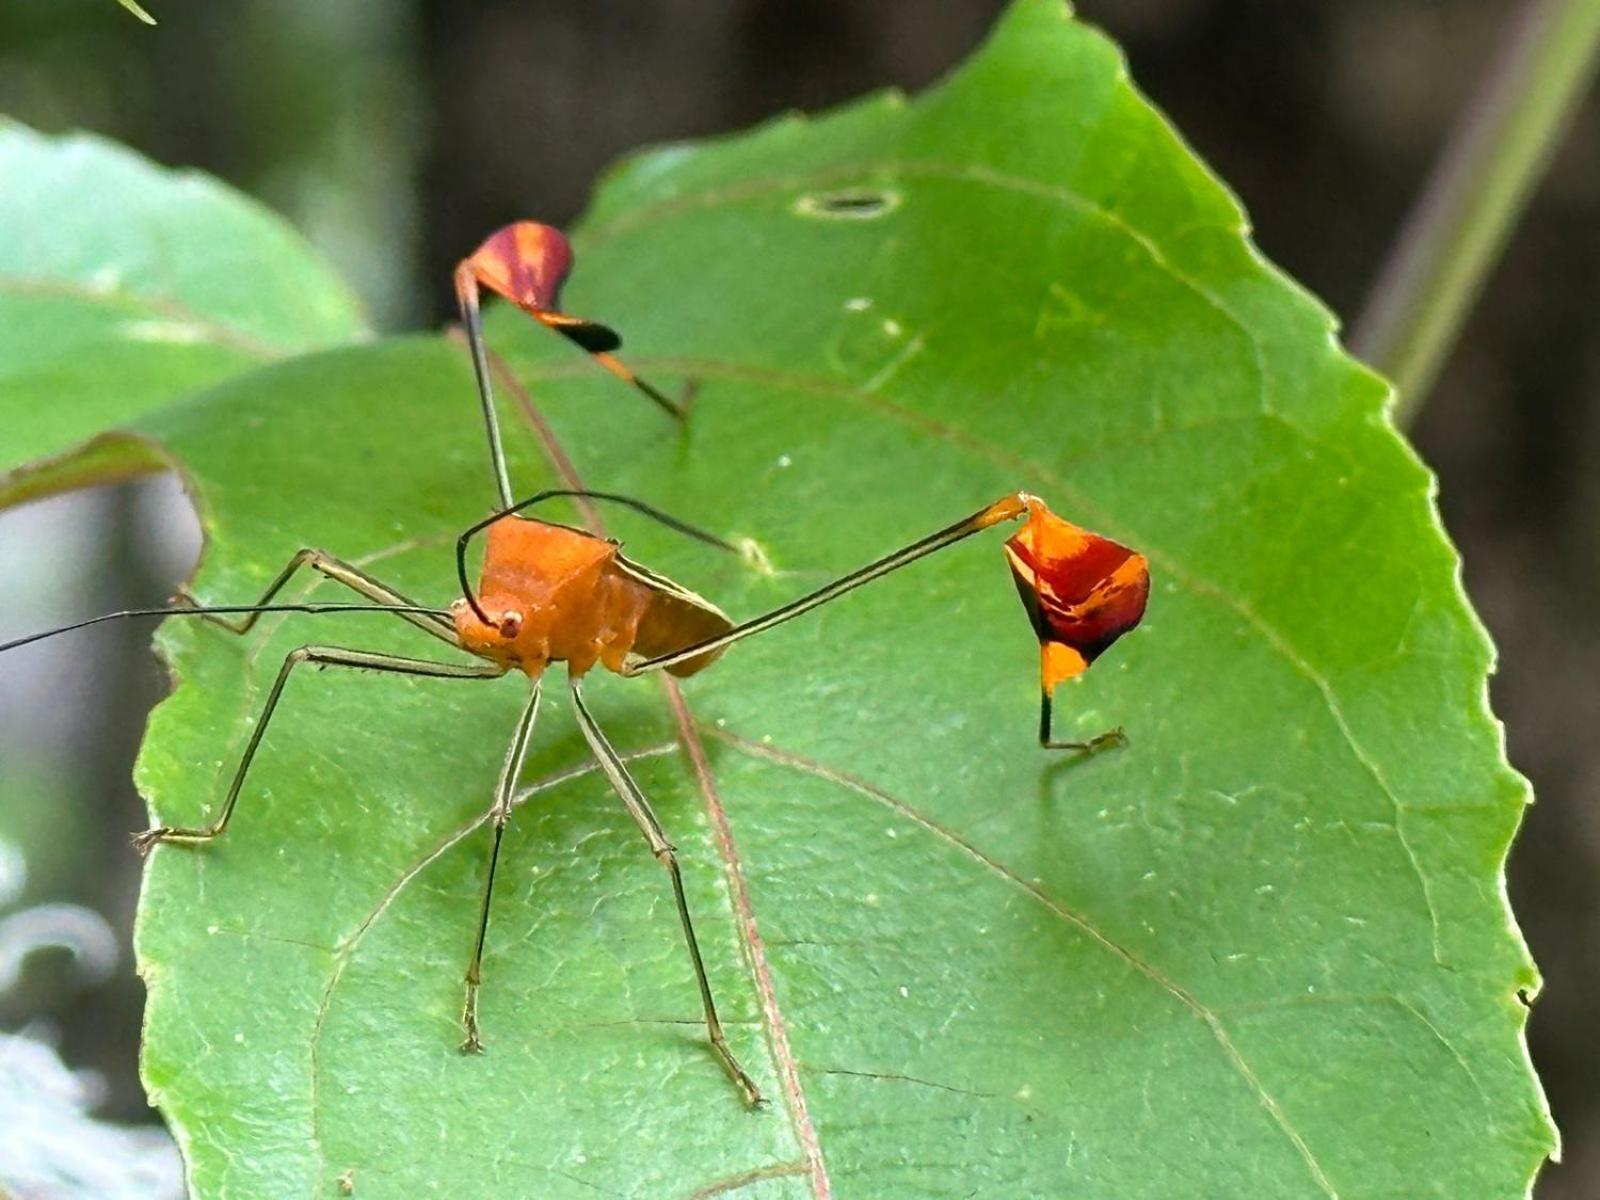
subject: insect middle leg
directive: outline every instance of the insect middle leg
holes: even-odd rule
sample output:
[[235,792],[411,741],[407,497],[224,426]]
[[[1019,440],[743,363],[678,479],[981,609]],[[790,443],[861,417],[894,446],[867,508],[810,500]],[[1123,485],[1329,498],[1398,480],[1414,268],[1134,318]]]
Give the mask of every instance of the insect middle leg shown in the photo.
[[606,776],[645,836],[653,855],[669,873],[677,909],[698,986],[709,1038],[721,1064],[752,1107],[764,1103],[759,1088],[737,1060],[727,1042],[717,1013],[687,904],[675,848],[668,839],[650,804],[584,703],[578,681],[573,678],[570,688],[579,725]]
[[512,814],[516,786],[527,754],[540,702],[540,683],[535,681],[531,698],[517,726],[503,763],[490,813],[493,830],[477,931],[466,975],[466,994],[463,1015],[465,1037],[460,1049],[468,1054],[482,1051],[477,1018],[477,1001],[481,980],[481,965],[489,918],[493,886],[504,830]]
[[296,667],[307,662],[323,665],[433,678],[462,679],[496,678],[504,673],[504,668],[496,664],[450,664],[373,652],[319,645],[305,645],[292,650],[285,658],[233,777],[218,817],[211,825],[202,827],[156,827],[134,835],[133,844],[142,853],[147,853],[157,842],[203,843],[224,834],[235,808],[246,777],[290,676]]
[[[264,592],[256,604],[267,605],[277,596],[303,566],[311,569],[376,603],[412,608],[422,607],[408,597],[353,565],[323,550],[307,547],[297,551]],[[396,612],[398,616],[430,634],[454,645],[458,644],[453,624],[445,617],[413,612]],[[251,613],[236,622],[214,614],[204,614],[204,619],[237,634],[246,634],[260,618],[261,613]],[[193,600],[186,592],[179,592],[184,600]]]

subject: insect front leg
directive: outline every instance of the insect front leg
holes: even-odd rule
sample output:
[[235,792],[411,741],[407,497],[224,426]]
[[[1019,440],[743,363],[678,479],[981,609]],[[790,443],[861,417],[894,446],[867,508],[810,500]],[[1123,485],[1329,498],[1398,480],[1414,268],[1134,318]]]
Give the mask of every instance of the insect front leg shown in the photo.
[[[413,609],[423,607],[393,588],[351,564],[323,550],[307,547],[297,551],[264,592],[257,604],[267,605],[275,598],[302,567],[307,567],[341,584],[375,603]],[[452,622],[444,617],[414,612],[395,613],[424,631],[453,645],[458,645]],[[202,614],[205,620],[237,634],[246,634],[255,624],[262,613],[249,613],[237,622],[214,614]],[[195,601],[185,590],[178,595],[191,604]]]
[[493,835],[488,862],[476,936],[465,979],[466,993],[463,1015],[464,1039],[460,1049],[466,1053],[479,1053],[482,1049],[477,1018],[477,1002],[481,979],[481,967],[496,869],[504,831],[513,811],[515,790],[528,750],[540,700],[540,683],[535,681],[531,698],[520,719],[504,760],[490,814]]
[[158,842],[202,843],[224,834],[235,808],[247,774],[280,700],[287,682],[296,667],[307,662],[322,665],[432,678],[473,679],[496,678],[505,672],[498,664],[449,664],[372,652],[319,645],[306,645],[292,650],[285,658],[233,777],[218,817],[210,826],[192,828],[159,826],[134,835],[133,842],[140,853],[147,853]]

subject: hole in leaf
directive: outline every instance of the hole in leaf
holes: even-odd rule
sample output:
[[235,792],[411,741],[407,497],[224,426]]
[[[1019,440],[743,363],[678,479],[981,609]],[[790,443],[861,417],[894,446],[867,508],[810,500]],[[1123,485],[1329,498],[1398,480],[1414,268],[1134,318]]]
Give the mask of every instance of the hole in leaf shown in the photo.
[[807,193],[800,196],[794,204],[795,213],[802,216],[827,219],[875,219],[893,211],[901,202],[901,194],[889,189],[860,188],[856,187],[821,193]]

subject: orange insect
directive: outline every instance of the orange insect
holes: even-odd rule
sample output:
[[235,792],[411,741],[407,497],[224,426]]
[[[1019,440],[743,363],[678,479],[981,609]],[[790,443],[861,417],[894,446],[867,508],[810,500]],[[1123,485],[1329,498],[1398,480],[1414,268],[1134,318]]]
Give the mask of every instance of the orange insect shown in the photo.
[[[384,611],[393,613],[477,661],[443,662],[320,645],[304,645],[286,656],[214,821],[209,827],[153,827],[134,838],[142,852],[160,843],[204,844],[226,832],[248,773],[293,670],[304,663],[449,679],[492,679],[518,670],[531,681],[531,694],[513,735],[490,809],[492,834],[477,927],[466,974],[463,1050],[481,1050],[478,1008],[483,953],[498,856],[536,718],[543,675],[552,663],[564,663],[577,721],[601,769],[668,872],[712,1048],[749,1103],[760,1103],[760,1091],[726,1043],[696,941],[674,849],[648,801],[583,700],[581,678],[597,664],[626,677],[662,670],[687,677],[709,666],[729,647],[994,525],[1024,518],[1026,523],[1003,545],[1010,569],[1041,646],[1040,745],[1050,748],[1089,750],[1121,740],[1117,730],[1087,742],[1057,741],[1051,733],[1051,701],[1056,685],[1079,674],[1143,616],[1150,586],[1145,557],[1061,519],[1036,497],[1019,491],[782,606],[737,624],[703,597],[626,558],[617,542],[568,526],[518,515],[547,501],[567,496],[622,504],[683,535],[737,554],[737,546],[627,496],[581,489],[552,489],[513,503],[501,446],[478,313],[478,285],[500,293],[595,356],[601,364],[680,417],[683,411],[613,357],[621,339],[605,326],[560,312],[557,294],[573,259],[565,238],[553,228],[524,221],[496,232],[456,271],[456,287],[472,351],[500,508],[461,534],[454,555],[462,595],[448,610],[422,605],[322,550],[304,549],[294,556],[254,605],[173,607],[109,614],[0,645],[1,651],[101,621],[131,616],[200,615],[242,635],[264,611]],[[364,604],[274,604],[273,599],[300,567],[309,567],[359,593]],[[478,588],[468,579],[467,548],[478,533],[487,533]]]

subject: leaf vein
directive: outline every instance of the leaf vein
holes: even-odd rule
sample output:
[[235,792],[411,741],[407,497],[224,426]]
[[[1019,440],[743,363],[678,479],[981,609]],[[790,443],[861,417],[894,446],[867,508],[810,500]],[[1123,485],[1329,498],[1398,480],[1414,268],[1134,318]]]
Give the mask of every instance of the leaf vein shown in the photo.
[[[643,206],[585,231],[585,242],[602,242],[628,229],[681,212],[710,208],[799,188],[813,187],[877,172],[891,177],[926,178],[969,183],[1054,201],[1107,224],[1138,246],[1150,262],[1228,321],[1243,338],[1250,349],[1261,413],[1275,415],[1259,340],[1253,329],[1213,292],[1173,263],[1155,237],[1127,221],[1120,212],[1092,200],[1076,189],[1016,175],[978,164],[953,164],[927,160],[867,159],[789,176],[757,178],[733,186],[683,194]],[[1242,236],[1242,226],[1231,231]]]
[[1271,1119],[1299,1155],[1319,1188],[1332,1200],[1339,1196],[1311,1149],[1235,1045],[1219,1017],[1208,1006],[1157,968],[1114,940],[1086,918],[1037,885],[1021,877],[973,843],[906,802],[876,786],[830,766],[766,743],[752,742],[715,725],[702,727],[704,733],[741,753],[820,778],[880,804],[967,855],[994,874],[1025,893],[1044,908],[1117,957],[1174,998],[1204,1024],[1236,1072],[1242,1077]]
[[[312,1195],[321,1195],[326,1166],[321,1147],[320,1060],[321,1040],[339,982],[359,943],[409,884],[431,865],[490,819],[490,811],[487,807],[469,821],[455,829],[400,874],[358,925],[333,951],[334,965],[321,995],[309,1042],[310,1070],[310,1101],[313,1147],[318,1160]],[[513,799],[513,806],[521,806],[534,796],[599,770],[596,763],[586,761],[548,775],[518,791]],[[671,752],[676,743],[664,743],[623,754],[624,762]]]
[[690,1194],[687,1200],[708,1200],[712,1197],[727,1195],[760,1182],[778,1178],[807,1175],[810,1169],[809,1164],[803,1161],[776,1164],[747,1171],[715,1181],[700,1188]]

